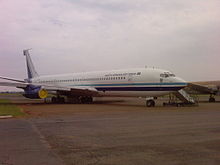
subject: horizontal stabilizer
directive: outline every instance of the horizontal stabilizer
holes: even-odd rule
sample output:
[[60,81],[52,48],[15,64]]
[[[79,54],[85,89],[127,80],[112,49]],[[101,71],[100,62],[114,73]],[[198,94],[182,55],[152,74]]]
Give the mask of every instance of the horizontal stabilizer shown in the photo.
[[8,80],[18,82],[24,83],[26,81],[17,79],[13,78],[5,77],[0,76],[0,79]]
[[24,83],[14,82],[0,82],[0,86],[4,86],[13,87],[21,88],[25,88],[28,84]]

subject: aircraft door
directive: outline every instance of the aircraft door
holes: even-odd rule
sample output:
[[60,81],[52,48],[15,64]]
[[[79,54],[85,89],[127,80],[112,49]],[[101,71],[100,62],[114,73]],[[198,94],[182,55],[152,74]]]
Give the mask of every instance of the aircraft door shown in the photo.
[[133,81],[133,74],[129,74],[128,77],[128,81],[131,82]]

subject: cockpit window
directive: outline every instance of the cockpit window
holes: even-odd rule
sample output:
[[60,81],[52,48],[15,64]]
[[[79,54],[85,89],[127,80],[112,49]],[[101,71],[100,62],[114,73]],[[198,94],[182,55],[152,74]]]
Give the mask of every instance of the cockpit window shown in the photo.
[[160,74],[160,78],[161,77],[165,78],[169,76],[166,74]]
[[175,77],[175,75],[173,74],[169,74],[170,77]]
[[167,72],[163,72],[165,73],[160,74],[160,77],[164,78],[171,77],[175,77],[175,75],[171,73]]

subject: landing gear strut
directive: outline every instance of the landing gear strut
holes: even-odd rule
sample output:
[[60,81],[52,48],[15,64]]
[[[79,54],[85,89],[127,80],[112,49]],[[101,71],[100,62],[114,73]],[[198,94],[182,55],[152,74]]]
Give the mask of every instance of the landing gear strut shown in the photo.
[[91,96],[87,96],[73,97],[67,98],[67,99],[66,101],[64,97],[57,96],[59,97],[52,97],[51,100],[52,103],[65,103],[65,101],[70,102],[68,103],[79,104],[89,104],[93,102],[93,98]]
[[152,99],[148,100],[146,100],[146,106],[149,107],[155,107],[155,101]]
[[78,97],[72,97],[68,98],[68,100],[70,103],[77,104],[89,104],[93,102],[93,98],[90,96],[82,96]]
[[215,102],[216,101],[213,95],[210,95],[209,102]]
[[89,96],[83,96],[85,97],[80,97],[80,100],[82,104],[88,103],[89,104],[93,102],[93,98]]
[[58,97],[60,96],[56,97],[52,97],[51,100],[52,103],[65,103],[65,98],[63,97]]

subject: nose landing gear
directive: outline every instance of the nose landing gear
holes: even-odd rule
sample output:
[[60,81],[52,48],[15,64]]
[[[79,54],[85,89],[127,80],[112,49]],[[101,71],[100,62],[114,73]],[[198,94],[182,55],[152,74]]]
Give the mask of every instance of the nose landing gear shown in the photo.
[[146,106],[149,107],[155,107],[155,101],[153,100],[147,100],[146,102]]
[[157,97],[153,97],[155,98],[152,97],[150,98],[146,98],[146,106],[149,107],[155,107],[155,99],[157,99]]

